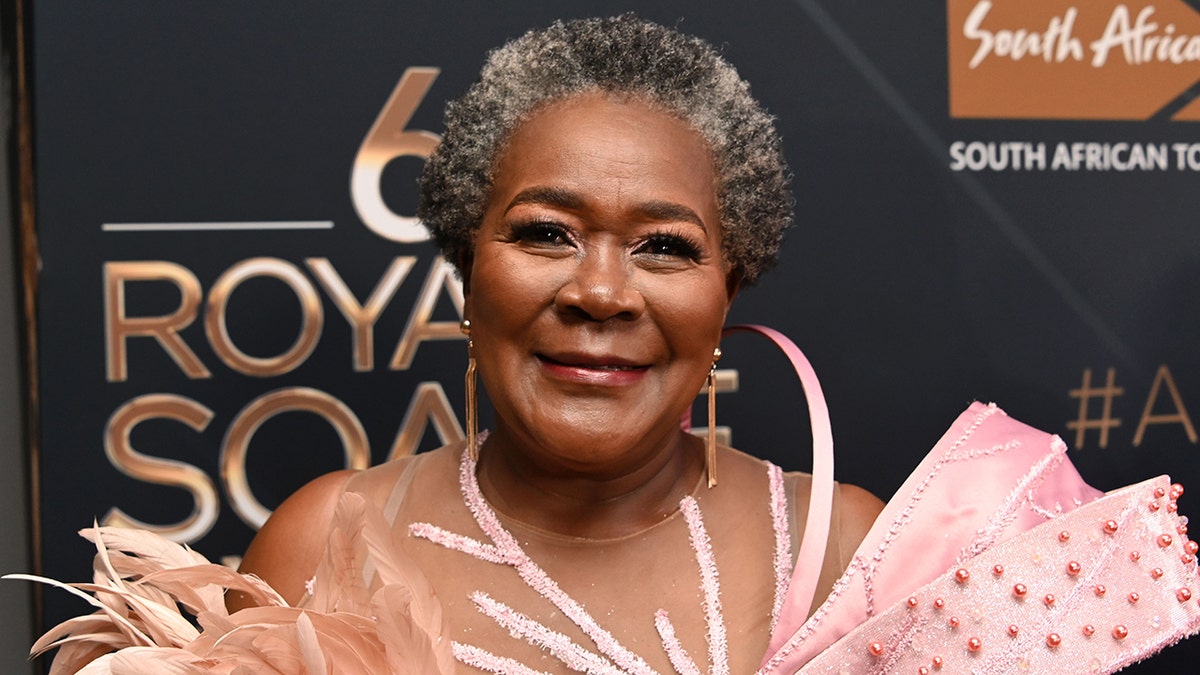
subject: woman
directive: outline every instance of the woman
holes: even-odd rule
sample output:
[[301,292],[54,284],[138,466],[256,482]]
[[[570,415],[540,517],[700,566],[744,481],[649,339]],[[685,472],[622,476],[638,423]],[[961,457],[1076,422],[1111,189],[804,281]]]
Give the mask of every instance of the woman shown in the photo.
[[[139,550],[120,532],[102,532],[99,571],[113,580],[104,594],[127,595],[151,588],[116,611],[53,631],[40,644],[96,626],[102,639],[66,644],[74,665],[123,644],[153,644],[183,672],[233,672],[238,666],[317,671],[339,666],[363,671],[537,673],[1112,672],[1200,629],[1196,549],[1174,507],[1181,490],[1162,477],[1103,496],[1080,480],[1058,439],[1009,419],[995,406],[974,405],[963,413],[887,506],[859,488],[831,485],[830,439],[815,442],[814,477],[792,473],[682,432],[679,422],[717,361],[723,323],[736,293],[773,263],[792,206],[776,132],[733,69],[705,43],[630,16],[558,24],[526,35],[491,54],[478,83],[447,110],[447,130],[423,177],[420,215],[464,278],[469,440],[357,473],[339,472],[319,478],[282,504],[252,544],[242,564],[283,596],[214,566],[159,572],[161,546],[147,559],[108,554],[106,549]],[[476,368],[496,408],[496,426],[486,437],[473,431]],[[227,616],[213,602],[211,583],[245,592],[230,604],[256,607]],[[828,425],[811,372],[799,366],[818,430]],[[169,615],[176,601],[197,608],[203,633]],[[164,567],[195,564],[189,551]]]
[[[655,612],[665,609],[688,656],[707,671],[706,621],[697,595],[702,583],[680,503],[694,497],[716,556],[731,672],[753,672],[767,647],[778,583],[768,464],[722,446],[706,457],[705,442],[680,430],[680,422],[715,363],[724,320],[740,285],[753,283],[774,260],[792,208],[777,133],[736,72],[705,43],[630,16],[561,24],[529,34],[492,53],[478,83],[447,111],[446,133],[423,178],[420,215],[463,278],[472,357],[496,410],[496,426],[479,446],[474,480],[499,523],[566,594],[587,607],[632,663],[671,673],[672,663],[654,631]],[[442,531],[486,539],[460,494],[459,472],[467,447],[461,443],[354,475],[344,471],[314,481],[282,505],[253,542],[242,565],[298,603],[322,555],[332,514],[342,492],[362,493],[377,508],[392,504],[396,529],[426,522]],[[539,647],[509,636],[509,629],[481,613],[469,597],[481,589],[583,645],[591,639],[510,570],[418,536],[406,538],[405,551],[426,571],[446,612],[455,640],[551,673],[566,671]],[[840,486],[835,501],[836,524],[819,577],[826,594],[882,505],[858,487]],[[791,539],[800,536],[809,487],[806,475],[786,477]]]

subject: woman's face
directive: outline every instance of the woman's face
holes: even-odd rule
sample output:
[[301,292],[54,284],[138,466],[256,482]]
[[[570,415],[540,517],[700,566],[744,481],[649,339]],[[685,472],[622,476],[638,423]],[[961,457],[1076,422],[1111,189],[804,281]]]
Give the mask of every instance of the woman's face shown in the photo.
[[469,274],[466,312],[480,372],[498,414],[494,441],[517,448],[545,468],[572,473],[619,475],[642,464],[674,441],[680,415],[695,398],[710,367],[735,287],[723,263],[714,166],[704,140],[682,121],[639,103],[595,94],[576,97],[545,107],[516,130],[498,163],[492,194],[477,236]]

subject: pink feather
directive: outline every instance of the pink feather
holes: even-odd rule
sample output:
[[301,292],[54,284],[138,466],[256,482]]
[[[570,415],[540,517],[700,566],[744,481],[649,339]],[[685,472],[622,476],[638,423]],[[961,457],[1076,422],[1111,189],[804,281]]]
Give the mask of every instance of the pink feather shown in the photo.
[[[147,673],[237,675],[327,673],[399,673],[451,675],[455,669],[451,643],[439,601],[418,567],[404,554],[402,542],[379,512],[358,494],[342,495],[334,515],[328,546],[316,572],[315,592],[304,609],[288,606],[280,595],[261,580],[212,563],[192,550],[145,531],[95,526],[80,532],[97,546],[92,583],[67,584],[30,575],[8,575],[58,586],[85,598],[98,610],[92,614],[69,619],[50,629],[32,648],[34,655],[58,647],[50,675],[131,675]],[[229,615],[222,599],[227,589],[243,592],[255,605]],[[181,611],[181,606],[196,617],[199,631]],[[370,588],[364,578],[364,570],[374,570]]]

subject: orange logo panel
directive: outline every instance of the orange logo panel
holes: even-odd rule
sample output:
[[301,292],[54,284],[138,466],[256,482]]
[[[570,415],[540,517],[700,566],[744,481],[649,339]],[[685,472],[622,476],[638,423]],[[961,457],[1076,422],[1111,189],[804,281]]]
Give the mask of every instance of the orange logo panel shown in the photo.
[[956,118],[1008,118],[1144,120],[1156,117],[1182,121],[1200,121],[1200,104],[1195,100],[1200,92],[1200,2],[1190,5],[1184,0],[1127,3],[1104,0],[947,0],[949,61],[950,115]]

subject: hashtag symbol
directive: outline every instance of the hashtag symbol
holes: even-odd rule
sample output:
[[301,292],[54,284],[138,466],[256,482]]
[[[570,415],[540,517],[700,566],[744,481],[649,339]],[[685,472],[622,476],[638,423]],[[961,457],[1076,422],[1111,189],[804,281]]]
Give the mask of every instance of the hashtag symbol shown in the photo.
[[[1123,388],[1114,386],[1115,378],[1115,368],[1108,368],[1105,387],[1094,389],[1091,385],[1091,369],[1084,369],[1081,387],[1069,391],[1070,397],[1080,399],[1079,414],[1078,419],[1066,423],[1067,428],[1076,431],[1075,448],[1083,449],[1087,430],[1100,429],[1100,448],[1107,448],[1109,429],[1121,426],[1121,420],[1112,418],[1112,403],[1114,398],[1124,393]],[[1102,397],[1103,401],[1101,418],[1091,419],[1089,415],[1091,398]]]

